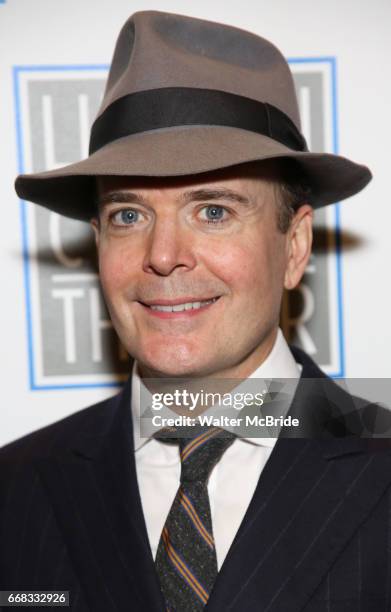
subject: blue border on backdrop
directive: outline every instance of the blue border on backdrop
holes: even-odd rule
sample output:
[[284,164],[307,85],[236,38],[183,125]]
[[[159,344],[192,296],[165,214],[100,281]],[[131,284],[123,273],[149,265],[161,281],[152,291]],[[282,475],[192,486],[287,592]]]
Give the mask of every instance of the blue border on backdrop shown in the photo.
[[[338,331],[339,365],[338,371],[328,374],[333,378],[343,378],[345,375],[345,353],[344,334],[343,311],[342,274],[341,237],[340,203],[334,203],[335,237],[336,266],[337,286],[337,297]],[[332,153],[339,154],[338,124],[337,87],[337,59],[333,56],[321,56],[312,58],[289,58],[287,63],[329,63],[331,68],[331,83],[332,105]]]
[[[25,304],[27,319],[28,368],[29,374],[29,386],[30,390],[48,390],[81,389],[105,387],[118,387],[123,384],[117,381],[102,383],[73,383],[62,385],[37,385],[36,380],[33,339],[31,297],[31,290],[28,248],[28,234],[26,205],[25,201],[20,200],[20,212],[21,232],[22,236],[23,254],[24,287],[25,291]],[[51,71],[55,72],[76,71],[108,71],[109,65],[66,65],[62,66],[50,65],[22,65],[13,67],[13,78],[15,109],[15,115],[17,142],[18,172],[20,174],[25,172],[25,164],[23,152],[23,129],[21,115],[20,85],[19,76],[21,72],[38,72]]]
[[[63,385],[37,385],[35,376],[31,302],[31,290],[28,248],[28,234],[26,208],[25,202],[20,200],[20,217],[23,251],[23,265],[25,302],[27,321],[28,365],[30,390],[50,390],[81,389],[105,387],[121,387],[121,382],[67,384]],[[15,112],[15,122],[17,142],[18,172],[23,175],[25,168],[25,163],[23,153],[23,129],[21,117],[21,108],[19,75],[23,72],[48,71],[60,72],[71,71],[108,71],[109,65],[102,64],[93,64],[91,65],[22,65],[13,67],[13,77]],[[336,256],[337,292],[339,371],[329,374],[335,378],[343,377],[345,372],[342,283],[341,240],[340,215],[339,204],[335,204],[335,234]],[[336,57],[310,57],[308,58],[289,58],[287,63],[329,63],[331,67],[332,109],[332,129],[333,153],[338,154],[337,84],[336,67]]]

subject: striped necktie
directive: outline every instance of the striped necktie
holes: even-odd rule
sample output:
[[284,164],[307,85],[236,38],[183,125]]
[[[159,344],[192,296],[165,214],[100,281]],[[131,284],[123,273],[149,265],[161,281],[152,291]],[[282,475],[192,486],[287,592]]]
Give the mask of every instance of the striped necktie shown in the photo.
[[216,427],[211,428],[191,427],[193,437],[165,438],[163,430],[156,433],[155,438],[171,443],[179,443],[181,462],[181,474],[180,485],[164,526],[158,548],[155,563],[167,608],[171,612],[195,612],[203,609],[207,602],[218,572],[207,485],[208,477],[226,449],[233,443],[235,435]]

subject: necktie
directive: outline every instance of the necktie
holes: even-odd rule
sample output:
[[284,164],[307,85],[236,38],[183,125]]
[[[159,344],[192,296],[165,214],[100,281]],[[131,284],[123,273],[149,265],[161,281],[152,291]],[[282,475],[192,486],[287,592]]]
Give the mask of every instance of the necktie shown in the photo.
[[165,438],[163,431],[157,432],[154,437],[168,442],[179,443],[181,462],[181,472],[180,485],[164,526],[158,548],[155,563],[168,610],[178,612],[195,612],[203,609],[207,602],[217,574],[217,562],[212,527],[211,514],[207,486],[208,478],[212,470],[230,444],[234,441],[235,435],[216,427],[212,428],[191,427],[193,437]]

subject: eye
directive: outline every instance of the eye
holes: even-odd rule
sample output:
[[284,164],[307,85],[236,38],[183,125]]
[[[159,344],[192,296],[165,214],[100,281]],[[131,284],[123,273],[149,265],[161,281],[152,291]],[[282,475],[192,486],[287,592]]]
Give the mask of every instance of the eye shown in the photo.
[[225,207],[217,205],[208,205],[202,209],[201,213],[205,213],[203,220],[202,222],[215,224],[220,223],[227,221],[227,219],[223,218],[224,214],[229,212]]
[[116,225],[132,225],[138,220],[139,216],[139,212],[136,210],[128,208],[130,209],[123,209],[116,212],[111,216],[111,221]]

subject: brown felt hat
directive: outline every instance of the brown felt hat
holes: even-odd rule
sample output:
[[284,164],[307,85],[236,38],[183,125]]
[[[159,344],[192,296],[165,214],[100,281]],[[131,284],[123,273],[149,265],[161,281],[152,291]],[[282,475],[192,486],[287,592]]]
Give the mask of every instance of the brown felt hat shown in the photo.
[[360,191],[372,178],[369,169],[340,156],[322,153],[310,153],[300,130],[300,120],[292,75],[287,63],[278,49],[264,38],[237,28],[184,16],[153,11],[137,12],[127,20],[118,37],[102,103],[91,131],[89,158],[55,170],[16,177],[16,191],[20,197],[42,205],[63,215],[88,221],[94,213],[94,177],[106,175],[160,177],[194,175],[252,161],[276,158],[289,158],[297,161],[311,188],[310,202],[315,208],[344,199]]

